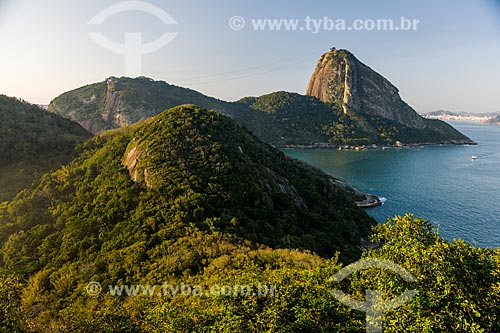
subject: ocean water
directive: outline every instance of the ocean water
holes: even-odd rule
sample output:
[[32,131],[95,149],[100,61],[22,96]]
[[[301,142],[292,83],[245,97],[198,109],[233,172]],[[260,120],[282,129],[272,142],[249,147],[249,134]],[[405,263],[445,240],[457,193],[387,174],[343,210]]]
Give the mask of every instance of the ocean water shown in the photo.
[[[410,212],[416,216],[428,219],[439,228],[439,234],[447,239],[460,238],[480,247],[500,247],[500,126],[465,122],[449,122],[456,128],[479,144],[475,146],[435,146],[430,147],[361,151],[315,150],[289,149],[283,150],[287,155],[307,162],[338,178],[343,179],[360,190],[382,197],[385,203],[379,207],[368,209],[368,213],[381,222],[396,215],[403,215]],[[476,160],[471,159],[472,155],[477,156]]]

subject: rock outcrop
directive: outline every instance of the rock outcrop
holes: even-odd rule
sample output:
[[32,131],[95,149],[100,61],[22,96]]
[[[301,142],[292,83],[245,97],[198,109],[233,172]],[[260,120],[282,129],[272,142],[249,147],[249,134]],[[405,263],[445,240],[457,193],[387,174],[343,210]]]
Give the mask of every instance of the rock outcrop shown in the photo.
[[460,144],[473,142],[448,124],[437,120],[424,119],[400,98],[397,88],[383,77],[359,61],[346,50],[332,50],[323,55],[318,63],[307,89],[308,96],[281,91],[257,97],[247,97],[235,102],[228,102],[204,95],[196,91],[143,77],[136,78],[114,77],[63,94],[53,100],[49,106],[49,111],[78,122],[92,133],[122,127],[156,115],[167,109],[184,104],[195,104],[207,109],[213,109],[229,117],[248,129],[263,141],[278,146],[324,146],[340,147],[351,146],[361,148],[374,145],[381,146],[395,146],[398,141],[403,145],[414,144]]
[[166,109],[179,105],[189,103],[194,103],[210,109],[213,108],[226,115],[232,116],[228,109],[231,104],[202,94],[193,90],[172,85],[162,81],[156,81],[145,77],[141,77],[133,79],[124,77],[119,78],[111,77],[103,81],[85,86],[65,93],[57,97],[49,104],[48,109],[51,112],[73,120],[79,123],[90,132],[94,134],[104,130],[119,128],[151,117],[160,113]]
[[380,117],[414,128],[425,128],[425,123],[423,118],[401,99],[398,89],[389,81],[366,65],[361,62],[351,53],[345,50],[332,49],[321,56],[307,86],[306,94],[317,98],[323,101],[336,104],[347,114],[357,114]]

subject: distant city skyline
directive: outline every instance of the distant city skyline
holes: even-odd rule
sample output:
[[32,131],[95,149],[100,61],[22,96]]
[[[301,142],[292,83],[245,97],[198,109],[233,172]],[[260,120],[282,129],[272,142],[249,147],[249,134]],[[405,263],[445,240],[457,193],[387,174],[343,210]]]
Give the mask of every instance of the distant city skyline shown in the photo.
[[[141,57],[140,75],[190,88],[220,99],[231,100],[283,90],[303,93],[320,55],[332,47],[350,50],[357,58],[388,79],[398,88],[403,99],[420,113],[443,109],[458,112],[500,112],[500,98],[498,82],[500,75],[500,6],[497,0],[458,1],[400,1],[392,0],[347,2],[334,0],[284,3],[258,0],[252,2],[219,0],[207,1],[188,0],[180,2],[152,0],[143,2],[157,7],[170,15],[174,22],[168,22],[145,12],[119,12],[94,25],[88,22],[106,8],[124,2],[113,0],[62,1],[0,0],[0,41],[2,45],[0,56],[0,94],[18,97],[37,104],[45,104],[62,93],[113,76],[125,75],[125,57],[95,42],[88,33],[100,32],[105,38],[118,44],[125,43],[126,37],[148,44],[164,34],[170,34],[171,40],[157,50]],[[345,21],[348,27],[357,21],[368,23],[391,19],[397,24],[403,19],[419,21],[415,29],[379,30],[366,26],[362,29],[331,29],[331,23]],[[259,27],[254,23],[264,23],[268,20],[297,22],[299,26]]]

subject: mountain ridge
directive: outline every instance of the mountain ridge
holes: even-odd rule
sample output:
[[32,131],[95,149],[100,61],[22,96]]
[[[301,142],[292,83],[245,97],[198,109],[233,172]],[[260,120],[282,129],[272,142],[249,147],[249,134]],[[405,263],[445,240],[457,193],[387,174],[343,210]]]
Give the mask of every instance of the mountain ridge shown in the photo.
[[[290,272],[290,276],[321,265],[336,267],[339,257],[346,262],[356,261],[361,254],[362,242],[377,222],[355,204],[358,194],[339,185],[334,178],[307,164],[291,158],[267,144],[226,116],[191,105],[183,105],[165,111],[156,116],[123,128],[102,132],[76,148],[76,157],[68,164],[41,178],[32,189],[22,191],[11,201],[0,205],[0,332],[44,332],[52,331],[85,332],[152,332],[151,324],[159,325],[150,312],[166,306],[181,315],[187,305],[178,304],[183,301],[236,302],[272,301],[275,297],[265,297],[274,282],[270,279],[282,272]],[[265,285],[265,296],[226,297],[215,293],[202,297],[181,294],[175,299],[175,286],[183,287],[192,285],[209,289],[218,285],[248,286],[252,292]],[[114,294],[111,286],[156,286],[162,294]],[[178,324],[168,331],[162,323],[158,331],[182,332],[194,330]],[[229,331],[247,331],[242,324]],[[192,329],[192,313],[188,310],[189,324]],[[100,286],[97,293],[92,292],[91,286]],[[216,310],[208,305],[198,309]],[[195,326],[212,326],[206,322]]]
[[149,117],[176,105],[193,103],[208,109],[213,109],[236,120],[240,124],[256,134],[261,140],[276,146],[321,146],[326,147],[353,146],[358,147],[375,145],[384,146],[393,146],[400,142],[404,144],[475,144],[471,140],[446,123],[422,118],[400,98],[397,88],[386,79],[358,60],[347,50],[331,50],[321,56],[311,78],[305,95],[280,91],[256,97],[246,97],[234,102],[228,102],[204,95],[191,89],[177,86],[143,77],[134,79],[112,77],[100,82],[72,90],[53,99],[47,109],[52,112],[76,121],[92,132],[121,127]]
[[[86,244],[80,251],[100,251],[106,248],[103,240],[117,236],[111,231],[122,225],[124,231],[142,227],[151,238],[163,229],[193,227],[205,232],[222,232],[272,247],[301,248],[328,257],[339,251],[348,259],[358,255],[361,238],[368,235],[374,220],[354,204],[359,194],[338,184],[334,178],[311,166],[286,156],[280,151],[264,143],[230,119],[214,111],[206,111],[191,104],[173,108],[145,121],[117,130],[105,132],[84,143],[77,148],[78,155],[70,164],[43,178],[37,186],[9,203],[10,208],[0,220],[0,242],[4,243],[3,263],[8,270],[27,270],[32,274],[30,267],[43,267],[50,258],[55,258],[62,249],[76,249]],[[46,233],[38,234],[40,228],[47,228],[56,234],[72,231],[66,237],[58,237],[43,250],[37,246],[46,241]],[[34,248],[12,250],[22,244],[32,244]],[[28,250],[41,255],[23,257]]]
[[[343,268],[337,256],[346,264],[359,258],[363,236],[368,235],[374,221],[354,204],[358,195],[318,169],[286,156],[226,116],[191,105],[182,105],[124,127],[102,132],[79,145],[71,162],[40,179],[32,189],[23,191],[10,203],[0,203],[0,331],[12,332],[190,332],[194,331],[241,332],[281,331],[286,332],[360,332],[366,329],[365,316],[346,307],[332,295],[331,290],[337,287],[357,299],[363,299],[368,289],[382,290],[387,298],[393,299],[409,288],[419,290],[418,296],[403,306],[384,315],[385,328],[392,332],[427,330],[431,327],[444,331],[498,331],[500,252],[496,249],[479,249],[459,240],[448,243],[440,237],[428,220],[399,216],[375,227],[372,240],[378,245],[363,252],[363,259],[387,260],[400,264],[419,279],[408,284],[392,272],[367,270],[335,285],[331,278]],[[294,130],[304,111],[326,115],[329,105],[309,96],[281,92],[239,101],[240,110],[252,110]],[[230,295],[223,292],[207,294],[172,294],[175,288],[185,290],[194,286],[226,288],[248,286],[249,294]],[[262,286],[273,290],[273,294],[256,295]],[[116,293],[120,287],[135,288],[135,292]],[[338,107],[333,117],[344,117],[344,113]]]

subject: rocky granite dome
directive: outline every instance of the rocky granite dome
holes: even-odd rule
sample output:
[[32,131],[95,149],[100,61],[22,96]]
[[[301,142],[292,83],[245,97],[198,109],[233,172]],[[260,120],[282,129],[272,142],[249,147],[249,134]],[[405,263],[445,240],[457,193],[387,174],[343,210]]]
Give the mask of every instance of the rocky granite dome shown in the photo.
[[470,139],[460,133],[447,123],[423,118],[400,97],[398,89],[389,81],[369,67],[361,62],[349,51],[332,49],[321,56],[311,77],[306,90],[306,94],[337,106],[348,116],[357,120],[358,124],[370,133],[370,140],[381,139],[387,143],[392,143],[396,140],[405,143],[474,143]]
[[306,95],[314,96],[325,102],[335,103],[346,113],[350,113],[377,116],[414,128],[425,128],[424,119],[417,114],[410,106],[403,101],[399,95],[399,90],[385,78],[357,59],[353,54],[346,50],[332,49],[321,56],[307,86]]
[[232,118],[266,142],[277,146],[298,145],[335,147],[346,146],[396,145],[398,141],[404,144],[449,143],[473,143],[469,139],[444,122],[423,119],[399,97],[398,90],[391,83],[359,61],[349,51],[329,51],[322,56],[307,88],[308,96],[280,91],[257,97],[247,97],[235,102],[226,102],[189,89],[142,77],[134,79],[112,77],[102,82],[89,85],[63,94],[52,101],[49,106],[49,111],[76,121],[93,133],[125,126],[158,114],[163,110],[178,105],[192,103],[208,109],[213,109]]

